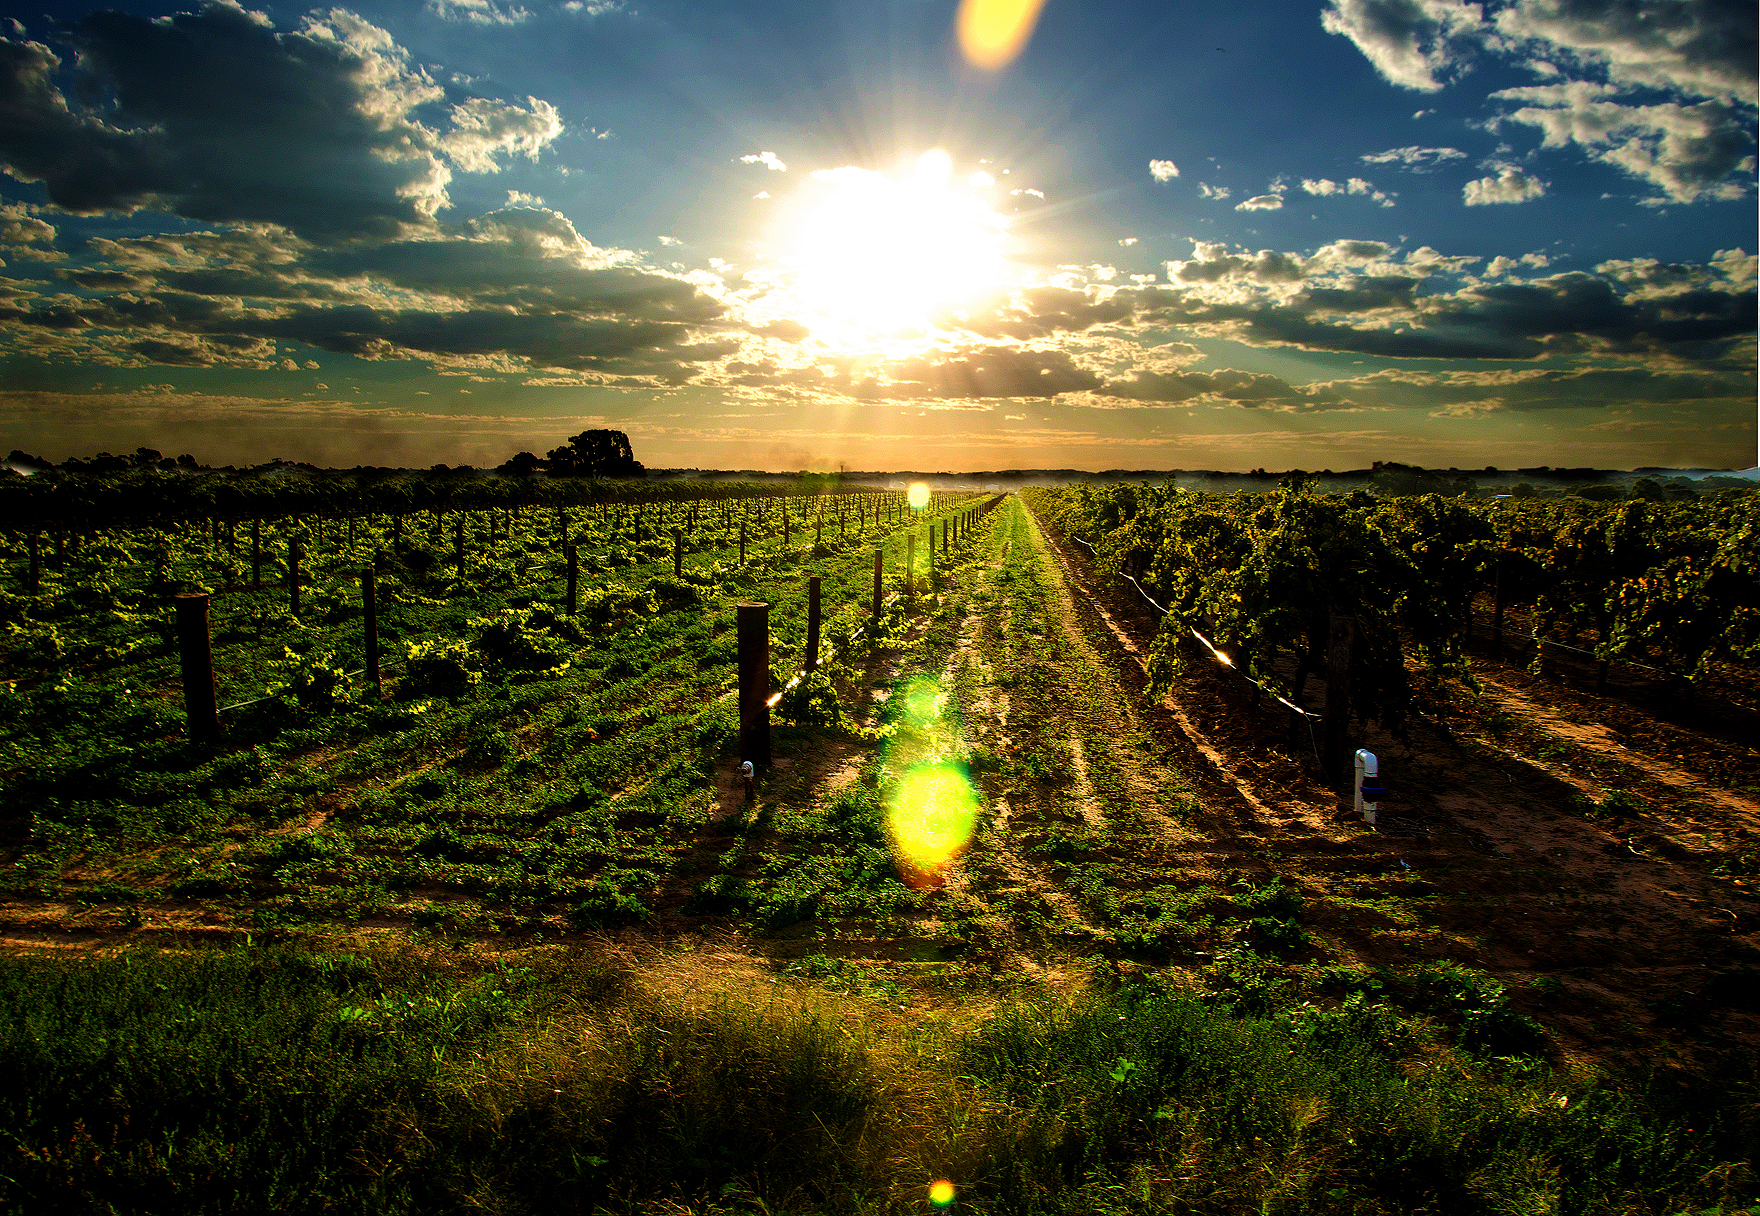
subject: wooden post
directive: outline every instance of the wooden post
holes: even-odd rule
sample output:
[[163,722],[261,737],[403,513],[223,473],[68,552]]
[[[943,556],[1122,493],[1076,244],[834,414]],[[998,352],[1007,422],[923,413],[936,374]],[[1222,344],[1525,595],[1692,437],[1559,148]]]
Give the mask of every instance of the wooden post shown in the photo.
[[370,567],[362,573],[361,582],[364,610],[364,635],[366,662],[366,673],[371,695],[376,701],[383,698],[378,635],[378,615],[376,595],[376,578],[374,569]]
[[768,603],[747,603],[737,604],[738,692],[740,727],[740,758],[757,768],[769,766],[771,759],[769,705],[769,656]]
[[454,537],[457,578],[462,581],[465,576],[466,568],[464,530],[464,512],[459,512],[455,519],[455,533]]
[[883,548],[876,548],[873,556],[872,600],[871,615],[876,618],[881,615],[884,603],[883,594]]
[[290,537],[288,544],[288,567],[289,609],[291,616],[298,617],[300,611],[299,546],[297,538]]
[[571,617],[576,614],[577,606],[578,572],[578,558],[576,546],[569,543],[565,548],[566,566],[566,613]]
[[808,609],[806,654],[804,666],[807,671],[817,670],[819,663],[821,628],[821,575],[811,575],[808,581]]
[[253,588],[260,589],[262,585],[261,574],[261,549],[260,520],[254,517],[251,522],[251,550],[252,578]]
[[747,533],[746,519],[742,516],[739,529],[739,563],[742,567],[746,563]]
[[1496,564],[1494,578],[1494,613],[1492,654],[1494,658],[1500,658],[1503,635],[1503,625],[1505,609],[1504,560],[1500,553]]
[[401,528],[402,513],[394,513],[392,517],[393,531],[393,553],[401,553],[402,549]]
[[29,559],[27,579],[27,591],[34,596],[40,592],[40,533],[34,531],[29,534],[27,543]]
[[786,498],[781,505],[782,535],[783,547],[785,551],[790,543],[790,516]]
[[1350,694],[1349,687],[1355,619],[1347,616],[1331,615],[1330,620],[1327,659],[1327,686],[1323,725],[1323,768],[1329,777],[1336,779],[1348,771]]
[[673,543],[673,561],[675,578],[682,578],[683,532],[681,528],[675,527],[672,529]]
[[220,729],[212,660],[209,620],[209,597],[205,594],[188,594],[175,596],[176,621],[187,724],[191,743],[213,743],[220,739]]
[[915,601],[914,570],[916,547],[916,537],[913,529],[906,537],[906,554],[904,578],[904,588],[908,602],[913,605]]

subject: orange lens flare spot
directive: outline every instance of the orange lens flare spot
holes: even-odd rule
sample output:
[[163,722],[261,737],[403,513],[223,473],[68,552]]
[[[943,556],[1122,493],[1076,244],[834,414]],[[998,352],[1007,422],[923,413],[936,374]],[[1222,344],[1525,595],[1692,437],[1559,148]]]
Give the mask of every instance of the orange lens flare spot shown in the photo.
[[1045,0],[962,0],[957,19],[958,42],[968,63],[985,70],[999,70],[1016,58],[1031,38]]
[[945,1209],[951,1206],[955,1195],[955,1189],[952,1183],[946,1180],[938,1180],[929,1186],[929,1201],[936,1209]]
[[919,764],[904,773],[893,793],[887,809],[887,823],[896,862],[904,881],[918,889],[937,888],[944,882],[946,869],[965,851],[973,834],[979,807],[977,795],[961,766],[945,762]]

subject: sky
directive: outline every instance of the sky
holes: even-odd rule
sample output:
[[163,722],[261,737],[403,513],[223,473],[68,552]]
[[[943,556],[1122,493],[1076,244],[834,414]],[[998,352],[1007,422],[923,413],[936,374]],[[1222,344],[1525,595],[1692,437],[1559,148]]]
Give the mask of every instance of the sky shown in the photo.
[[965,0],[419,0],[319,8],[155,1],[0,13],[0,445],[52,459],[146,446],[219,465],[289,459],[329,466],[496,465],[521,449],[543,453],[584,428],[621,429],[647,466],[740,469],[1348,469],[1384,459],[1440,467],[1748,467],[1756,464],[1756,10],[1750,0],[1157,0]]

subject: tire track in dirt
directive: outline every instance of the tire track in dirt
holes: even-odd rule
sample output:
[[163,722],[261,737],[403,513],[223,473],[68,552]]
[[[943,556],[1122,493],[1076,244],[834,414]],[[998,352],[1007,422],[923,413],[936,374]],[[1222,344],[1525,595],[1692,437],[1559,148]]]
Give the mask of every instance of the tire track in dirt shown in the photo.
[[[978,833],[975,843],[989,842],[990,847],[966,853],[947,874],[947,892],[978,910],[979,916],[1007,925],[1010,919],[977,892],[977,871],[994,867],[1009,885],[989,884],[1000,894],[1023,891],[1041,900],[1064,924],[1076,926],[1075,932],[1102,937],[1105,931],[1091,923],[1074,900],[1054,882],[1041,866],[1024,857],[1012,842],[1015,808],[1006,793],[990,800],[988,829]],[[955,688],[961,667],[968,667],[979,677],[970,700],[962,708],[962,719],[977,730],[967,732],[966,743],[969,749],[975,735],[988,735],[999,748],[1011,748],[1015,742],[1008,733],[1013,700],[1008,690],[997,686],[995,667],[984,654],[984,634],[993,645],[1002,646],[1010,622],[971,608],[962,625],[960,637],[943,671],[943,687]],[[993,560],[982,564],[973,575],[987,583],[994,602],[1003,602],[997,586],[997,576],[1013,555],[1012,539]],[[1008,960],[1010,964],[1025,968],[1032,960],[1016,949]]]
[[[1750,831],[1760,830],[1760,801],[1706,781],[1702,778],[1614,741],[1612,728],[1601,725],[1589,725],[1573,722],[1542,706],[1510,686],[1480,672],[1476,675],[1481,684],[1492,690],[1494,697],[1554,736],[1580,747],[1638,770],[1650,779],[1677,789],[1688,796],[1707,799],[1738,816],[1742,827]],[[1588,782],[1565,776],[1587,792],[1595,793]]]

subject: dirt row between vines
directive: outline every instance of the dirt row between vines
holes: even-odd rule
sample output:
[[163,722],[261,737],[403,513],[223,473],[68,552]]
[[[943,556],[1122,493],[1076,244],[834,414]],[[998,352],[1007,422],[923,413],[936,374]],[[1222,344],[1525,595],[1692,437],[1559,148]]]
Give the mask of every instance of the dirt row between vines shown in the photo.
[[[1760,1021],[1751,1010],[1719,1006],[1704,995],[1709,977],[1760,963],[1760,909],[1743,889],[1709,874],[1715,850],[1635,849],[1628,824],[1598,822],[1584,814],[1585,795],[1606,788],[1476,735],[1471,718],[1487,708],[1440,686],[1399,738],[1362,725],[1361,744],[1378,753],[1391,796],[1374,831],[1354,815],[1347,796],[1322,782],[1305,746],[1287,746],[1287,712],[1267,699],[1254,706],[1250,688],[1193,644],[1187,670],[1153,710],[1172,748],[1210,770],[1206,821],[1218,846],[1257,860],[1301,885],[1310,900],[1309,922],[1332,954],[1366,964],[1396,964],[1448,958],[1483,968],[1513,986],[1521,1003],[1578,1050],[1605,1055],[1688,1061],[1706,1049],[1760,1046]],[[1143,659],[1160,620],[1127,582],[1097,574],[1083,550],[1053,535],[1051,539],[1089,633],[1110,648],[1112,664],[1141,694],[1147,684]],[[1529,696],[1487,679],[1481,699],[1533,731],[1564,734],[1564,719]],[[1754,801],[1742,791],[1687,788],[1732,839],[1752,830]],[[1620,758],[1628,768],[1664,784],[1676,778],[1665,758],[1640,753]],[[1545,998],[1526,986],[1541,975],[1557,977],[1563,991]]]

